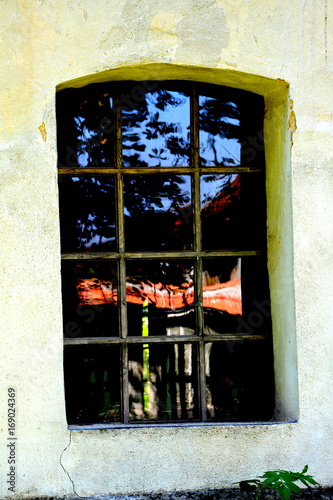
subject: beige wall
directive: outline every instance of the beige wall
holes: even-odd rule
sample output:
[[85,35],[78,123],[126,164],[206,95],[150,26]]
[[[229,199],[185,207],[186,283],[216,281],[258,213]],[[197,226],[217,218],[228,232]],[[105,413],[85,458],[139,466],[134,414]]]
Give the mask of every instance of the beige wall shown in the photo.
[[[0,167],[1,227],[1,299],[2,313],[0,374],[0,498],[18,498],[73,494],[73,488],[80,495],[226,487],[234,481],[256,475],[270,468],[300,469],[308,462],[311,473],[324,485],[333,485],[333,361],[332,253],[333,189],[332,160],[333,142],[332,42],[333,4],[327,0],[167,0],[93,0],[3,0],[1,4]],[[166,77],[207,81],[248,89],[265,95],[267,107],[265,127],[268,176],[269,257],[273,313],[277,398],[279,423],[267,425],[231,425],[173,428],[156,428],[68,431],[65,418],[62,365],[62,334],[56,157],[55,88],[75,79],[74,85],[109,79]],[[17,395],[16,492],[8,492],[7,388],[14,387]],[[295,130],[290,100],[298,123]]]

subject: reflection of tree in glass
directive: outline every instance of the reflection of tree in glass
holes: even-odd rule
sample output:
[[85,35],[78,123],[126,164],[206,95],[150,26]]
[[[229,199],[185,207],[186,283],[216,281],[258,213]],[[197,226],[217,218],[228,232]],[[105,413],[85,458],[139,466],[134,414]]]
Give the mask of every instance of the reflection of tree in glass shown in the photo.
[[[124,165],[128,167],[165,166],[185,166],[190,164],[190,135],[189,96],[184,93],[173,90],[160,89],[155,91],[141,91],[134,101],[128,105],[128,99],[122,106],[123,157]],[[65,166],[95,167],[112,165],[114,152],[114,125],[115,111],[114,90],[109,86],[92,85],[82,90],[76,89],[67,89],[58,94],[57,103],[59,163]],[[240,116],[238,105],[225,99],[201,95],[199,99],[199,123],[201,134],[201,165],[230,165],[239,162]],[[133,88],[124,83],[125,95],[133,95]]]
[[180,207],[190,202],[190,194],[180,186],[186,183],[184,176],[176,175],[151,175],[130,177],[124,184],[125,206],[128,215],[132,216],[141,215],[143,211],[160,212],[170,212],[177,213]]
[[[189,176],[170,175],[164,174],[158,175],[152,174],[125,178],[124,184],[125,226],[126,248],[136,250],[180,250],[191,247],[193,240],[193,234],[191,204],[191,188]],[[183,213],[188,206],[187,224],[183,224],[184,220]]]
[[63,235],[63,250],[66,251],[80,250],[84,251],[96,248],[100,248],[102,244],[106,248],[113,248],[115,243],[114,187],[114,179],[111,177],[80,177],[64,176],[60,185],[61,208],[63,207],[61,214],[61,220]]
[[75,167],[87,167],[110,166],[113,162],[113,138],[114,122],[113,99],[105,89],[96,90],[96,88],[90,88],[80,92],[78,89],[68,89],[60,93],[57,101],[58,137],[58,142],[59,160],[64,166]]
[[154,260],[150,261],[128,261],[127,268],[128,282],[133,283],[143,283],[168,285],[172,285],[180,289],[188,289],[189,284],[191,284],[193,280],[193,270],[194,266],[192,261],[179,260],[175,261],[171,260],[165,261],[157,261]]
[[241,222],[242,201],[241,196],[241,175],[221,175],[217,174],[213,175],[202,176],[201,181],[201,185],[202,195],[201,199],[202,231],[202,243],[204,249],[237,248],[244,237],[244,228],[240,226]]
[[112,110],[112,99],[107,92],[96,96],[92,96],[80,103],[80,115],[74,118],[79,141],[78,146],[78,162],[82,167],[84,163],[90,166],[99,166],[112,164],[113,160],[112,141],[110,135],[112,128],[112,120],[111,116]]
[[227,175],[215,174],[201,177],[201,205],[203,248],[207,249],[240,248],[246,249],[259,248],[266,244],[264,238],[266,223],[265,210],[266,206],[264,198],[258,188],[260,186],[264,186],[265,179],[261,173],[244,173]]
[[214,174],[212,175],[205,175],[200,178],[203,182],[212,184],[212,190],[207,190],[202,183],[201,188],[203,192],[202,200],[201,202],[203,207],[207,210],[213,209],[213,205],[209,206],[214,200],[223,200],[223,206],[228,202],[230,203],[234,202],[239,201],[240,197],[240,176],[233,174],[228,175],[222,174]]
[[122,109],[123,162],[126,167],[144,167],[148,165],[157,166],[176,166],[187,165],[190,154],[190,146],[189,133],[183,133],[183,129],[189,129],[189,98],[182,93],[162,90],[145,94],[145,99],[141,99],[134,109]]
[[[229,143],[227,148],[227,142],[221,144],[221,140],[228,139],[240,140],[240,123],[239,121],[240,115],[237,104],[230,102],[226,102],[222,100],[208,97],[200,96],[199,123],[200,131],[206,134],[206,144],[202,133],[201,150],[201,155],[203,155],[205,149],[211,149],[213,153],[213,160],[208,163],[219,166],[234,164],[239,161],[235,154],[229,150],[233,146]],[[202,166],[208,164],[207,155],[200,157]],[[229,156],[221,156],[223,150]]]

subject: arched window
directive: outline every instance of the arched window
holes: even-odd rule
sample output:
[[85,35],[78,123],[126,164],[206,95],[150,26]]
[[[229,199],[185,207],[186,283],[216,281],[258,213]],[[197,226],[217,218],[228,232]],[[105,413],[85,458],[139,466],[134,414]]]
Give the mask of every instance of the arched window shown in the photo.
[[199,422],[254,421],[271,419],[274,409],[274,386],[270,310],[266,249],[265,161],[263,128],[264,100],[257,94],[210,84],[174,81],[123,81],[93,84],[78,89],[68,88],[57,93],[57,114],[64,334],[64,360],[67,418],[69,424]]

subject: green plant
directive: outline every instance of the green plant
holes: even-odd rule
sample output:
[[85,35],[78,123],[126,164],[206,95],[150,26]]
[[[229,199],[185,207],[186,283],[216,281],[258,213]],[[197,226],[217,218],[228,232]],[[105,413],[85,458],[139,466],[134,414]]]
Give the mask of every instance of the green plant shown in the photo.
[[242,481],[239,483],[241,490],[246,492],[255,491],[256,495],[256,500],[261,500],[266,489],[276,490],[279,496],[282,500],[289,500],[293,492],[298,495],[302,492],[301,487],[295,483],[299,482],[308,487],[318,484],[311,475],[307,475],[308,465],[306,465],[301,472],[294,472],[283,470],[267,471],[257,479],[251,479]]

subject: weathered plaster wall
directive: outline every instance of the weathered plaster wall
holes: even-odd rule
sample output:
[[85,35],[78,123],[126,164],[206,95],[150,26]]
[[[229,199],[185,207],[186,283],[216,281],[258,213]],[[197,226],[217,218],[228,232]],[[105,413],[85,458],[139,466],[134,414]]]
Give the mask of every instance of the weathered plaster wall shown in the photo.
[[[299,469],[308,462],[310,470],[323,485],[333,484],[333,361],[332,253],[333,189],[332,160],[333,143],[332,42],[333,4],[327,0],[232,0],[142,0],[48,0],[3,0],[1,4],[1,52],[0,125],[1,269],[0,302],[2,306],[0,405],[0,496],[19,499],[37,496],[72,495],[73,487],[79,495],[225,487],[243,477],[250,477],[272,467]],[[253,90],[266,95],[267,109],[265,132],[267,143],[271,283],[274,301],[274,314],[277,391],[281,419],[298,418],[298,422],[269,425],[75,431],[69,433],[65,421],[62,367],[62,338],[59,271],[60,267],[54,102],[56,87],[74,79],[76,85],[112,78],[164,78],[168,76],[210,81]],[[17,468],[16,493],[8,491],[7,387],[17,389]],[[290,156],[290,132],[296,128],[289,110],[288,91],[292,99],[297,124]],[[291,83],[289,88],[280,79]]]

